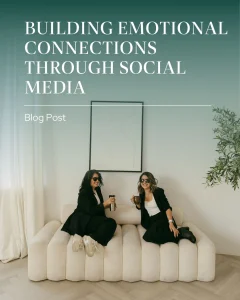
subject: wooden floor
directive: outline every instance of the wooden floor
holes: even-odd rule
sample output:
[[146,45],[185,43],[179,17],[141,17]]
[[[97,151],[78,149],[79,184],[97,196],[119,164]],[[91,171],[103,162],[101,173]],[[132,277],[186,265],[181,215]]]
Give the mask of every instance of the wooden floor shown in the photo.
[[92,283],[93,282],[72,282],[68,281],[54,282],[49,281],[37,282],[32,282],[27,279],[27,259],[17,260],[6,264],[0,263],[0,300],[93,300],[130,300],[134,299],[145,300],[201,300],[240,300],[240,257],[217,255],[216,270],[216,278],[213,282],[205,283],[196,281],[189,283],[178,282],[170,283],[159,282],[151,283],[142,282],[130,283],[121,281],[116,283],[104,282],[104,281]]

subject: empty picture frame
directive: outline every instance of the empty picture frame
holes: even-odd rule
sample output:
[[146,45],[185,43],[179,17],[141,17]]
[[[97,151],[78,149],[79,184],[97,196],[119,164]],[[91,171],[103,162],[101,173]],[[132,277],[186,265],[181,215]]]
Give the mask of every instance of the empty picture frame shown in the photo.
[[90,130],[90,150],[89,169],[95,169],[99,171],[110,172],[142,172],[142,160],[143,138],[143,102],[102,101],[91,101]]

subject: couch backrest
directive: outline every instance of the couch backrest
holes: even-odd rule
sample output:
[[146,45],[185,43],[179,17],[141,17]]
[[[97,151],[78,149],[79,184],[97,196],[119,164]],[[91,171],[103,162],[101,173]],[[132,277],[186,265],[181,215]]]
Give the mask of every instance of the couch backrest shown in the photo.
[[[134,205],[122,205],[118,204],[117,208],[115,211],[111,211],[108,209],[105,210],[106,214],[106,216],[115,219],[116,223],[121,225],[126,224],[132,224],[136,225],[140,224],[140,211],[136,209]],[[64,223],[70,215],[75,209],[76,208],[76,204],[66,204],[64,205],[63,205],[61,217],[61,222]],[[177,207],[173,207],[173,215],[177,225],[181,225],[183,221],[183,213],[181,209]]]

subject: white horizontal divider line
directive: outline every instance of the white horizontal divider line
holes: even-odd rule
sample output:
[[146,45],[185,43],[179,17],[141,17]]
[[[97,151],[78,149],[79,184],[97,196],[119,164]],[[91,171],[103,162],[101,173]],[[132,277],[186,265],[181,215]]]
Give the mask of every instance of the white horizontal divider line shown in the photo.
[[135,106],[133,107],[138,106],[155,107],[212,107],[212,105],[143,105],[139,104],[125,105],[105,105],[99,104],[95,105],[72,105],[68,104],[64,105],[31,105],[25,104],[24,107],[92,107],[90,106],[99,107],[119,107],[123,106],[125,107],[130,106],[128,107]]

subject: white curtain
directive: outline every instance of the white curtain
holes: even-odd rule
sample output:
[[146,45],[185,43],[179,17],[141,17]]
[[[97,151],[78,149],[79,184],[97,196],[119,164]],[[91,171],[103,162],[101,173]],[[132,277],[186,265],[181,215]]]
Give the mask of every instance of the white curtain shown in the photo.
[[[44,224],[43,186],[42,175],[42,136],[41,127],[29,122],[24,122],[24,115],[26,111],[23,103],[30,100],[25,98],[24,58],[22,52],[22,41],[17,37],[11,37],[4,39],[4,50],[1,45],[1,64],[2,70],[1,81],[3,84],[2,94],[0,100],[1,105],[0,110],[0,260],[5,263],[15,259],[27,256],[27,246],[29,241]],[[38,100],[35,98],[31,100],[33,104]],[[32,113],[38,113],[36,110]]]

